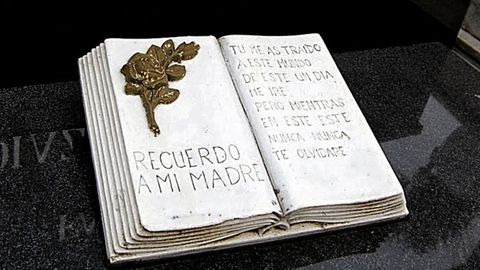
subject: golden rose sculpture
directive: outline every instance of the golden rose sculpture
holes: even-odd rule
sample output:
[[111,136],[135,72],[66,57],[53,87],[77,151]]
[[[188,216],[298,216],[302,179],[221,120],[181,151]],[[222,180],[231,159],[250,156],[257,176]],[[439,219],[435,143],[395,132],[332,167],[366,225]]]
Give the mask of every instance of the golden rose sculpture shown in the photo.
[[185,60],[189,60],[195,57],[198,53],[200,46],[193,42],[187,43],[183,42],[175,48],[173,41],[169,39],[160,46],[151,45],[146,53],[135,53],[122,68],[121,72],[125,77],[126,82],[125,89],[126,94],[131,95],[139,95],[146,111],[148,126],[155,136],[160,135],[160,130],[155,119],[155,108],[160,104],[172,104],[178,97],[181,91],[169,87],[169,82],[181,80],[186,75],[186,67],[179,64]]

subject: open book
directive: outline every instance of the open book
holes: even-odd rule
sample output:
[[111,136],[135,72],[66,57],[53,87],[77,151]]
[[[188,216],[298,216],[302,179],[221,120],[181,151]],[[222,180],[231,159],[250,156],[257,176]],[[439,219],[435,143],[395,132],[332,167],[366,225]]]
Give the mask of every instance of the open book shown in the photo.
[[180,255],[268,241],[399,218],[408,214],[402,188],[320,36],[316,34],[276,37],[236,35],[221,37],[180,37],[169,39],[108,39],[79,60],[79,64],[84,104],[100,203],[108,256],[111,262],[135,261]]

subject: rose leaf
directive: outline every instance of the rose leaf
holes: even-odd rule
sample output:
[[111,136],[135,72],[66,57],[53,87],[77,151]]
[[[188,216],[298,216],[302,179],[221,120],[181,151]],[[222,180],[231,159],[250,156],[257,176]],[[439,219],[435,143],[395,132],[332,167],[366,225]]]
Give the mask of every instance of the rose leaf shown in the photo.
[[184,66],[175,64],[170,66],[166,69],[166,74],[168,75],[168,79],[171,81],[176,81],[181,79],[185,76],[186,72],[186,70]]

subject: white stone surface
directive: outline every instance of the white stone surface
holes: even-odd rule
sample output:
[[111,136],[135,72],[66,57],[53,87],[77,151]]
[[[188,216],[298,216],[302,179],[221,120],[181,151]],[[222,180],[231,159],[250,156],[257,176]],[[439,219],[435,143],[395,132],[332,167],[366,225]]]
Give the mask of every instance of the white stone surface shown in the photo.
[[[275,186],[280,191],[279,199],[288,213],[305,207],[346,204],[365,202],[402,194],[402,188],[354,99],[320,36],[316,34],[285,37],[238,36],[227,36],[220,39],[222,50],[257,140],[266,164]],[[325,132],[334,132],[338,135],[344,132],[348,135],[338,140],[314,140],[310,133]],[[284,143],[276,142],[268,135],[289,134],[296,140],[298,132],[305,140]],[[318,158],[322,155],[326,155],[326,148],[337,147],[337,157]],[[270,95],[269,87],[283,88],[284,95],[274,96]],[[303,102],[302,109],[292,109],[289,102]],[[286,68],[277,61],[289,61],[298,67]],[[289,159],[277,158],[283,148]],[[251,94],[254,88],[260,89],[261,95]],[[316,105],[309,107],[307,101],[318,101]],[[246,50],[242,54],[241,45]],[[307,80],[308,75],[312,81]]]
[[[291,226],[288,230],[271,229],[261,236],[255,230],[269,227],[279,219],[281,210],[264,167],[257,165],[258,175],[250,174],[245,181],[229,186],[223,174],[223,180],[215,179],[216,186],[212,187],[212,177],[207,174],[215,169],[219,172],[226,167],[237,168],[254,163],[263,164],[255,141],[228,72],[217,40],[213,37],[183,37],[174,39],[175,43],[194,41],[200,44],[203,55],[183,63],[187,68],[187,76],[180,82],[171,83],[170,87],[181,90],[180,98],[171,105],[157,107],[157,120],[163,133],[156,139],[147,127],[145,113],[138,96],[127,96],[124,92],[124,79],[119,70],[133,53],[145,51],[153,43],[160,45],[167,39],[137,40],[109,39],[79,61],[84,102],[100,201],[108,256],[111,262],[145,260],[283,239],[312,233],[399,218],[408,213],[401,188],[389,198],[388,192],[399,187],[395,179],[383,179],[373,178],[364,183],[386,185],[386,191],[373,194],[351,193],[349,198],[345,197],[343,203],[359,203],[354,205],[337,205],[321,199],[308,201],[316,204],[311,208],[304,208],[286,215]],[[318,35],[289,37],[271,37],[237,36],[236,41],[264,46],[265,39],[278,46],[315,42],[321,42],[321,59],[299,59],[315,62],[316,67],[336,68]],[[240,151],[241,159],[229,158],[219,164],[201,165],[202,159],[196,152],[200,146],[214,153],[216,145],[227,149],[233,143]],[[159,162],[158,154],[165,151],[192,155],[192,168],[164,169]],[[305,167],[304,175],[319,176],[305,179],[310,182],[302,182],[312,188],[302,196],[316,197],[316,191],[323,182],[323,172],[316,167]],[[187,181],[181,182],[187,173],[205,171],[210,187],[192,191]],[[283,169],[293,174],[277,181],[284,206],[290,207],[285,199],[288,191],[285,185],[295,183],[298,164],[292,163]],[[166,173],[177,174],[181,191],[162,182],[163,193],[159,193],[157,182],[151,183],[150,178]],[[368,131],[372,137],[362,137],[375,153],[381,166],[384,158],[367,125],[362,123],[361,131]],[[309,89],[322,82],[295,88],[294,98],[312,99]],[[349,102],[349,113],[360,113],[346,86],[341,92]],[[247,65],[259,66],[266,65],[268,61],[261,55]],[[144,152],[146,159],[139,163],[133,160],[132,151]],[[309,131],[308,127],[289,127],[287,131]],[[139,187],[138,176],[142,174],[148,186]],[[255,129],[257,140],[265,135],[263,129]],[[271,116],[284,117],[285,112],[274,111]],[[351,179],[341,179],[344,186],[355,185],[350,183]],[[250,177],[260,177],[266,181],[248,181]],[[288,94],[291,83],[287,83],[283,91]],[[250,113],[249,117],[261,117],[262,113]],[[232,69],[235,79],[240,73]],[[386,198],[380,201],[369,202],[373,199]],[[272,153],[262,150],[265,157]],[[351,119],[362,119],[361,114]],[[296,200],[299,205],[306,200]],[[389,181],[396,182],[389,188]],[[341,178],[345,172],[337,172]],[[181,231],[189,228],[198,228],[193,230]],[[308,67],[300,70],[309,72]],[[245,106],[251,106],[246,99]],[[146,157],[151,154],[153,159]]]
[[[150,231],[176,230],[217,224],[223,221],[281,211],[278,204],[247,121],[226,68],[217,42],[214,37],[183,37],[173,39],[176,44],[193,41],[200,45],[200,52],[194,59],[181,63],[186,66],[187,74],[181,81],[170,83],[170,87],[180,90],[181,94],[175,102],[169,105],[159,105],[156,110],[156,118],[162,133],[156,138],[148,128],[145,113],[140,97],[126,95],[124,91],[125,79],[120,72],[121,68],[135,52],[145,52],[151,44],[161,45],[166,39],[137,40],[109,39],[105,41],[108,62],[127,155],[136,197],[141,224]],[[209,149],[209,159],[216,159],[214,147],[218,146],[227,150],[232,143],[235,147],[230,148],[237,159],[237,147],[241,157],[237,160],[229,157],[225,162],[212,165],[199,158],[199,148]],[[173,162],[172,153],[188,152],[192,157],[192,168],[165,169],[161,166],[159,157],[162,152],[171,153],[162,155],[168,167]],[[238,172],[244,164],[244,172],[251,170],[249,175],[262,181],[253,181],[247,176],[234,185],[230,184],[225,171],[226,167],[235,168]],[[190,173],[199,176],[203,170],[208,188],[199,181],[195,180],[196,190],[192,188]],[[157,177],[165,178],[168,173],[174,184],[173,193],[168,183],[161,182],[163,193],[159,192]],[[222,179],[213,181],[214,168]],[[181,192],[179,192],[174,179],[175,172]],[[217,148],[219,159],[223,159],[222,151]],[[139,161],[142,154],[145,159],[141,162],[135,162],[134,157]],[[230,171],[235,178],[235,172]]]

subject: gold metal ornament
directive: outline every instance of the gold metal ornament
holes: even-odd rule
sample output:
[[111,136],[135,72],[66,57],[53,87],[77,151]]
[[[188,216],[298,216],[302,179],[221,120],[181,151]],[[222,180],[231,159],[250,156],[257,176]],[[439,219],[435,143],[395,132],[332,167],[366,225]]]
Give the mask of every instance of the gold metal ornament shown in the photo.
[[155,119],[155,108],[160,104],[172,104],[178,97],[181,91],[169,87],[169,82],[181,80],[185,75],[186,71],[185,66],[171,63],[180,63],[185,60],[189,60],[195,57],[201,47],[193,42],[187,43],[183,42],[175,48],[173,41],[170,38],[159,47],[152,44],[146,53],[135,53],[122,68],[121,72],[125,77],[126,82],[125,91],[127,95],[139,95],[146,111],[148,126],[155,136],[160,135],[160,130]]

